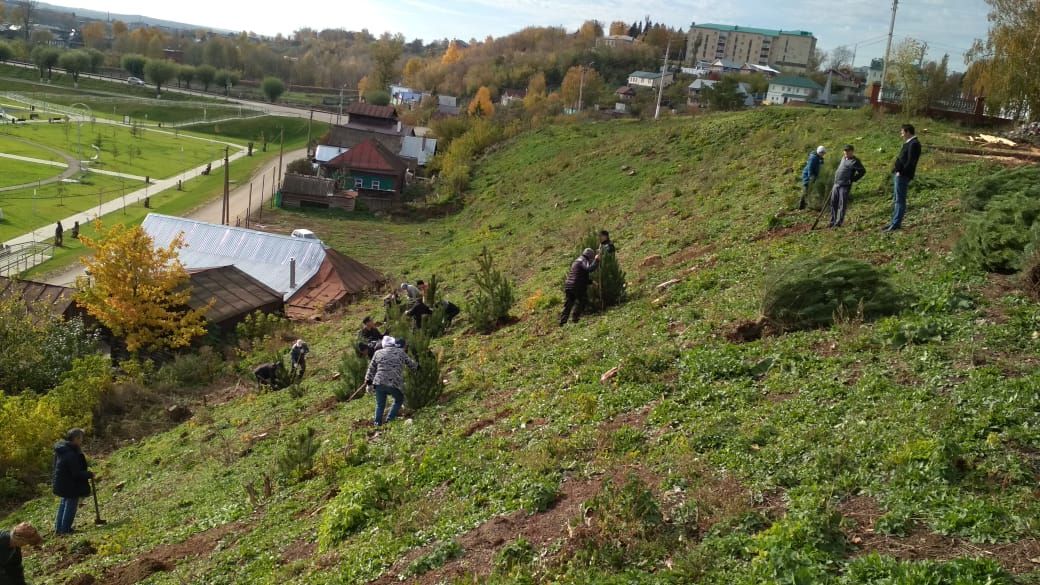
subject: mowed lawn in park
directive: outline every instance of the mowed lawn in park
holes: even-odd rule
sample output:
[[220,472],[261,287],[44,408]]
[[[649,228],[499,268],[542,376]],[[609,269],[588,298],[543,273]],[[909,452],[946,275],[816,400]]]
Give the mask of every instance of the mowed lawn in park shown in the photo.
[[[5,133],[0,129],[0,153],[15,155],[57,162],[64,162],[63,157],[45,148],[24,142],[14,135]],[[6,166],[4,169],[6,175]]]
[[[141,184],[102,175],[92,174],[80,178],[80,183],[58,183],[6,192],[0,192],[0,207],[3,211],[3,219],[0,223],[0,241],[9,240],[79,212],[89,213],[99,205],[99,195],[102,202],[117,198],[140,188]],[[0,159],[0,167],[5,169],[1,176],[6,176],[6,167],[13,162]],[[50,167],[52,171],[61,172],[58,167]],[[35,165],[46,170],[44,165]]]
[[[36,163],[7,159],[0,156],[0,188],[31,183],[44,180],[62,173],[64,168]],[[4,152],[1,148],[0,152]]]
[[[172,189],[164,191],[150,198],[150,208],[145,208],[142,202],[132,203],[122,210],[102,217],[104,225],[119,223],[126,225],[137,225],[150,212],[179,216],[184,216],[218,196],[223,190],[223,174],[219,171],[207,176],[201,176],[184,183],[182,192]],[[32,269],[25,274],[24,278],[40,280],[47,278],[47,275],[60,272],[75,263],[90,251],[80,243],[66,239],[65,246],[55,251],[52,259],[45,263]],[[277,157],[277,153],[270,153],[266,156],[257,156],[232,162],[230,176],[231,188],[248,182],[255,172],[272,159]],[[85,223],[81,222],[81,233],[89,237],[96,237],[97,233],[93,221]],[[267,219],[269,211],[265,208],[262,216]],[[87,214],[93,216],[88,209]]]
[[[98,152],[93,146],[100,148],[100,156],[92,166],[98,169],[157,179],[168,178],[189,169],[223,157],[225,145],[178,131],[164,131],[120,125],[96,123],[62,123],[58,124],[25,124],[0,126],[0,141],[6,136],[20,138],[61,150],[74,156],[82,155],[85,160],[93,158]],[[5,161],[0,161],[0,173],[7,167]]]
[[[35,99],[67,107],[76,104],[83,104],[89,107],[95,116],[121,121],[125,116],[142,123],[171,123],[190,122],[207,119],[211,120],[243,115],[247,116],[251,115],[252,110],[229,105],[182,101],[173,101],[135,98],[123,99],[102,95],[57,93],[37,95]],[[180,97],[180,94],[170,94],[171,98]]]

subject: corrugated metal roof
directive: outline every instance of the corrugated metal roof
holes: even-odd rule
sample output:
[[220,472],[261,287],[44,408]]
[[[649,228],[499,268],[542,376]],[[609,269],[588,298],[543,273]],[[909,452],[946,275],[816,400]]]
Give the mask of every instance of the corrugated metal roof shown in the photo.
[[[180,261],[189,270],[233,265],[260,282],[283,295],[286,300],[318,272],[327,253],[319,241],[296,238],[241,228],[219,225],[188,219],[150,213],[141,225],[152,238],[156,247],[166,247],[178,234],[183,233],[185,246],[179,252]],[[290,273],[289,266],[291,257],[296,259],[295,287],[290,287]]]
[[73,304],[74,300],[75,289],[66,287],[31,281],[16,280],[0,276],[0,298],[13,298],[22,300],[30,310],[45,308],[55,317],[63,317]]
[[410,136],[412,137],[403,137],[402,147],[399,155],[404,158],[416,159],[419,165],[426,165],[429,159],[435,155],[437,142],[437,139]]
[[329,145],[318,145],[315,154],[315,160],[320,163],[325,163],[348,150],[348,148],[344,147]]
[[280,311],[283,303],[282,295],[234,266],[226,266],[217,268],[203,269],[190,272],[191,296],[189,306],[194,309],[201,308],[213,301],[205,316],[212,323],[220,324],[231,321],[236,321],[257,310],[262,310],[266,312]]
[[297,319],[304,319],[331,309],[346,301],[356,298],[368,291],[373,291],[386,284],[387,278],[376,270],[335,250],[329,249],[319,274],[311,280],[306,287],[301,288],[287,303],[285,309],[288,316]]
[[350,104],[345,112],[347,114],[386,119],[396,119],[397,115],[396,109],[392,106],[380,106],[366,103],[357,102]]

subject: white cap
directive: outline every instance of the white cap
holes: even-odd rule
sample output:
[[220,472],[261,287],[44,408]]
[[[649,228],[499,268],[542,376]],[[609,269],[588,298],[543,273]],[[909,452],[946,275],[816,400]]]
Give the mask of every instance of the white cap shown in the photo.
[[819,154],[825,154],[826,152],[826,148],[822,145],[821,145],[817,147],[816,152]]

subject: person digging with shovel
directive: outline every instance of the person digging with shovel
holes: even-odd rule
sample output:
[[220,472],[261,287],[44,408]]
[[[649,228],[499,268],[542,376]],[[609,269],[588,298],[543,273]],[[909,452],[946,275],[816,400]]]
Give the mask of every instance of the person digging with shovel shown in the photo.
[[43,540],[40,534],[31,524],[22,522],[9,531],[0,531],[0,584],[9,585],[26,585],[21,549],[27,546],[40,546]]
[[64,440],[58,442],[54,448],[53,493],[61,498],[55,522],[55,535],[73,534],[73,525],[80,499],[92,495],[90,484],[95,474],[89,470],[86,458],[82,451],[82,443],[86,433],[83,429],[75,428],[67,432]]

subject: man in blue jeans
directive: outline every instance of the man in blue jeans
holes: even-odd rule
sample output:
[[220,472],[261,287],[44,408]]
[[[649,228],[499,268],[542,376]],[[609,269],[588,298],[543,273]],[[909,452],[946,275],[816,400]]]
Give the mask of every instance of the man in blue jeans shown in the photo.
[[89,496],[91,492],[89,481],[94,477],[93,472],[89,471],[86,458],[82,451],[82,444],[85,433],[82,429],[74,428],[67,432],[64,440],[58,442],[54,448],[53,493],[61,498],[55,522],[55,534],[60,535],[71,534],[80,498]]
[[387,336],[382,339],[382,348],[376,351],[370,363],[365,377],[367,385],[374,387],[376,402],[374,423],[378,428],[384,424],[383,416],[388,394],[394,398],[394,403],[387,417],[386,422],[392,421],[397,417],[404,400],[402,389],[404,385],[404,370],[406,366],[412,370],[416,370],[419,366],[417,362],[409,356],[403,348],[398,346],[397,342],[393,337]]
[[893,199],[894,207],[891,221],[882,231],[889,233],[900,229],[906,211],[908,186],[915,176],[917,164],[921,154],[921,146],[916,136],[914,127],[910,124],[904,124],[901,128],[901,136],[904,142],[893,166],[894,186],[894,194]]

